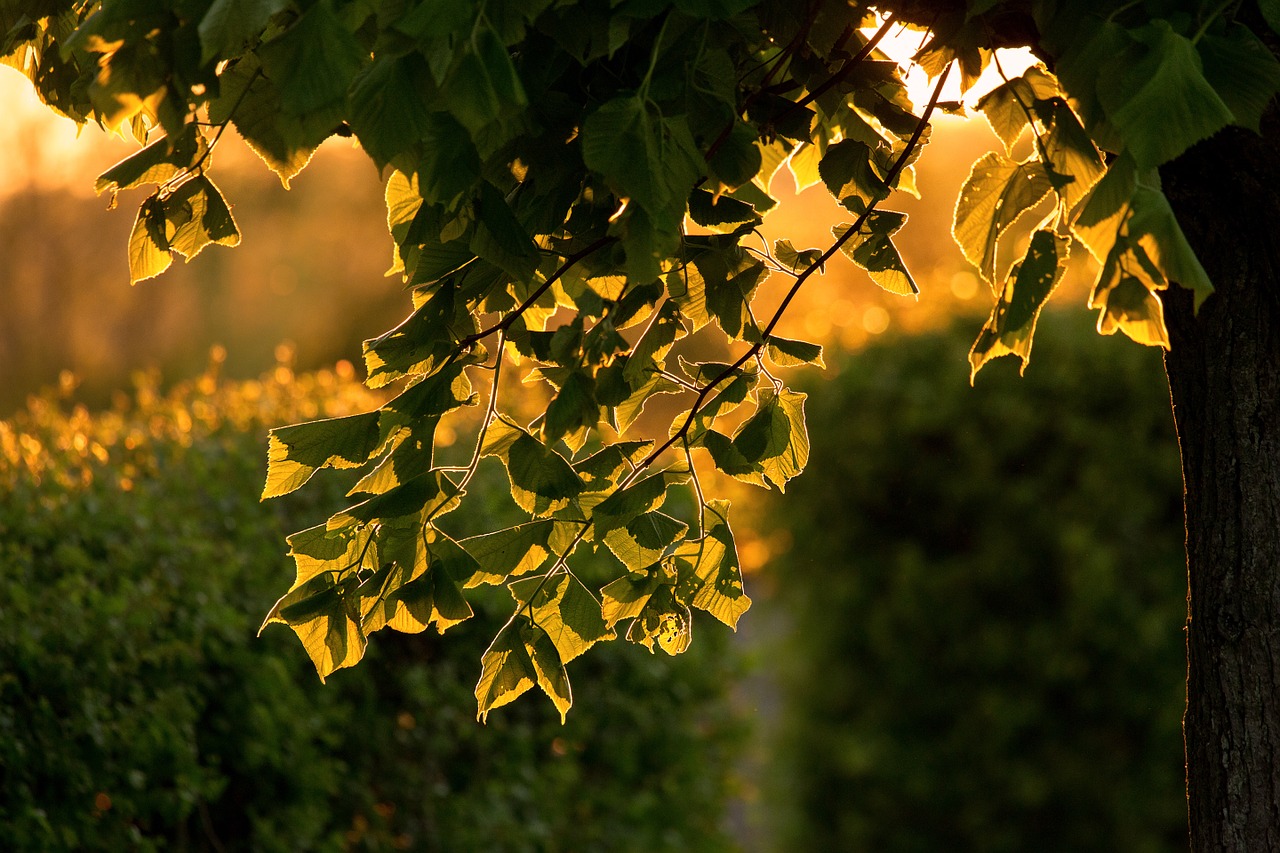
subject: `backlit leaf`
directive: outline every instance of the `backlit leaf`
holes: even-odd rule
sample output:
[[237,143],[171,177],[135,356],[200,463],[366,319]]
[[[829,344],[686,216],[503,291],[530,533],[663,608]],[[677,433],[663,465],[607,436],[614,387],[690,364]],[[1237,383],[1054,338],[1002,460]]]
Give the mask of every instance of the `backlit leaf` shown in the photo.
[[477,720],[485,722],[490,711],[513,701],[537,683],[537,673],[519,628],[509,624],[495,638],[482,657],[482,672],[475,690],[478,706]]
[[966,257],[987,281],[994,283],[997,278],[997,241],[1014,223],[1052,191],[1052,185],[1041,163],[1033,160],[1018,163],[997,152],[990,152],[975,162],[957,201],[952,232]]
[[1039,230],[1033,235],[1024,258],[1012,269],[991,315],[969,353],[971,368],[971,382],[986,361],[1010,353],[1019,357],[1024,371],[1029,359],[1035,328],[1041,309],[1065,273],[1069,241],[1047,230]]
[[534,577],[513,581],[509,586],[512,595],[520,606],[518,610],[548,635],[564,665],[576,658],[597,642],[611,636],[603,618],[600,604],[585,586],[571,573],[563,572],[550,576]]

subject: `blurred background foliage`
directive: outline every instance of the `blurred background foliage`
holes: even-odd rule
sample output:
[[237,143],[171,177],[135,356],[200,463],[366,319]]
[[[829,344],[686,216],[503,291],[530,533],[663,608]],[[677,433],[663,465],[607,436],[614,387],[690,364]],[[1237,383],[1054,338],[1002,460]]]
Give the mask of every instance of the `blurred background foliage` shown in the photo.
[[[356,377],[360,343],[400,321],[409,299],[383,272],[391,261],[379,183],[361,152],[330,142],[288,192],[231,136],[219,147],[215,170],[246,236],[236,250],[216,249],[130,289],[125,254],[132,198],[113,211],[89,192],[94,176],[133,148],[99,134],[87,141],[17,98],[19,76],[0,71],[0,101],[11,120],[0,128],[0,407],[0,577],[0,837],[9,849],[501,850],[1009,851],[1185,849],[1180,735],[1185,581],[1176,450],[1158,353],[1096,335],[1082,315],[1047,312],[1026,377],[999,363],[968,388],[965,354],[989,301],[947,234],[953,199],[968,166],[994,139],[980,124],[942,118],[919,170],[926,204],[907,199],[903,250],[923,291],[919,304],[882,293],[842,259],[796,303],[778,332],[827,344],[829,370],[809,376],[812,465],[782,499],[727,484],[745,517],[737,537],[754,605],[739,636],[701,622],[691,652],[676,660],[613,643],[575,667],[576,706],[562,729],[548,702],[521,701],[476,725],[472,692],[482,646],[509,603],[480,601],[477,618],[444,636],[378,637],[363,664],[320,685],[289,631],[253,632],[292,574],[282,538],[339,506],[344,478],[300,497],[259,505],[268,426],[373,408]],[[783,203],[767,222],[772,235],[825,246],[836,213],[821,187],[795,198],[775,184]],[[1068,281],[1057,303],[1080,302],[1081,283]],[[505,513],[506,496],[493,495],[488,512]]]
[[[735,675],[725,633],[708,631],[687,656],[664,661],[614,643],[580,665],[579,706],[563,728],[549,703],[523,702],[478,725],[472,691],[482,650],[510,608],[501,589],[479,603],[477,617],[440,638],[431,633],[375,643],[364,663],[321,684],[290,632],[274,628],[255,638],[259,622],[294,571],[280,548],[284,534],[325,515],[354,480],[338,476],[297,499],[258,504],[267,428],[280,423],[365,410],[373,401],[352,376],[323,371],[296,377],[283,365],[262,381],[220,383],[210,374],[162,394],[144,381],[131,399],[98,414],[45,397],[0,427],[0,831],[6,850],[695,850],[729,849],[721,824],[742,729],[726,699]],[[509,511],[494,499],[492,514]]]
[[1044,317],[1025,378],[1003,362],[968,387],[964,357],[975,323],[961,320],[949,331],[884,341],[847,359],[836,380],[811,387],[808,410],[814,462],[784,498],[769,499],[757,510],[777,551],[765,572],[773,606],[763,632],[771,638],[767,668],[776,682],[781,706],[769,764],[771,817],[780,850],[930,851],[1173,851],[1186,849],[1181,723],[1184,686],[1185,565],[1181,543],[1180,471],[1159,352],[1095,334],[1082,313],[1057,312]]

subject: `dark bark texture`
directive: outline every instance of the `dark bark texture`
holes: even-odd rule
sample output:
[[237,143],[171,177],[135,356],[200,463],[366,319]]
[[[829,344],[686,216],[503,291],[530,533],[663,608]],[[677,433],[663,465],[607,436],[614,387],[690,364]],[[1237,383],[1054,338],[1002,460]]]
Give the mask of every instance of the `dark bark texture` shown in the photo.
[[1273,108],[1264,121],[1264,136],[1233,128],[1201,143],[1162,171],[1165,189],[1182,226],[1217,289],[1196,313],[1189,291],[1171,287],[1163,298],[1172,347],[1165,359],[1180,444],[1184,479],[1189,581],[1188,651],[1188,703],[1184,720],[1192,850],[1240,853],[1280,852],[1280,117]]

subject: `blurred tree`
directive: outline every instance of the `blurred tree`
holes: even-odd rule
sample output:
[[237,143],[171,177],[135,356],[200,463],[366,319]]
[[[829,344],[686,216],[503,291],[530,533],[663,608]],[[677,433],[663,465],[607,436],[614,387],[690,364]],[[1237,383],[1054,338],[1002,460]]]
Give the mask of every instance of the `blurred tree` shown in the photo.
[[[208,169],[212,148],[233,124],[287,185],[328,135],[351,135],[385,169],[395,268],[413,290],[413,315],[365,347],[371,386],[409,377],[414,384],[376,413],[275,431],[266,495],[298,489],[317,468],[383,462],[355,487],[359,503],[291,539],[299,577],[268,617],[296,630],[321,674],[358,662],[374,630],[445,628],[471,615],[462,589],[510,580],[515,611],[486,654],[476,693],[482,715],[538,685],[563,713],[572,702],[565,665],[628,623],[627,638],[677,654],[691,642],[691,607],[733,625],[747,607],[725,505],[698,488],[694,448],[725,474],[780,490],[808,461],[802,395],[786,388],[767,367],[821,362],[820,347],[775,334],[793,295],[841,251],[890,292],[918,290],[892,240],[905,216],[879,207],[895,188],[910,192],[921,147],[952,71],[968,91],[1000,47],[1028,45],[1044,60],[977,103],[1007,147],[978,159],[957,203],[953,234],[998,299],[969,355],[973,370],[1003,353],[1028,359],[1037,315],[1059,282],[1072,246],[1083,245],[1102,265],[1091,298],[1101,329],[1173,349],[1167,363],[1183,451],[1190,575],[1188,766],[1194,844],[1234,850],[1280,849],[1280,629],[1276,554],[1280,546],[1280,308],[1275,295],[1275,107],[1280,70],[1271,46],[1280,15],[1273,2],[1056,3],[1051,0],[900,0],[871,7],[837,0],[716,0],[362,4],[337,0],[253,3],[49,0],[35,8],[5,6],[3,55],[64,115],[164,136],[99,178],[100,192],[150,185],[128,242],[132,280],[147,279],[212,245],[236,245],[241,234]],[[850,214],[827,248],[754,244],[772,176],[785,162],[801,184],[823,182]],[[460,505],[482,455],[501,458],[528,523],[459,545],[437,522]],[[470,461],[436,468],[431,448],[438,419],[484,399],[471,388],[485,376],[491,391]],[[899,19],[929,32],[914,62],[939,82],[916,116],[897,68],[876,47]],[[523,425],[500,413],[502,365],[536,362],[528,377],[553,395],[543,416]],[[657,394],[682,394],[690,407],[648,443],[620,441],[645,402]],[[715,326],[733,347],[732,362],[677,362],[670,350],[681,336]],[[569,565],[588,550],[611,552],[621,564],[597,599]],[[683,519],[659,511],[668,490],[693,483],[697,504]],[[756,297],[769,273],[792,279],[770,314]],[[1021,162],[1011,154],[1030,127],[1033,151]]]
[[[1185,847],[1180,731],[1185,586],[1179,570],[1181,519],[1176,441],[1154,353],[1089,335],[1084,316],[1056,312],[1038,333],[1036,369],[1022,379],[1000,370],[970,390],[959,381],[967,328],[882,342],[849,358],[809,410],[814,453],[826,461],[797,482],[794,495],[770,499],[758,510],[770,536],[792,544],[769,563],[768,578],[780,606],[767,621],[768,666],[784,690],[778,742],[771,747],[772,813],[778,820],[778,850],[975,851],[1172,851]],[[812,507],[842,506],[841,524],[833,524]]]

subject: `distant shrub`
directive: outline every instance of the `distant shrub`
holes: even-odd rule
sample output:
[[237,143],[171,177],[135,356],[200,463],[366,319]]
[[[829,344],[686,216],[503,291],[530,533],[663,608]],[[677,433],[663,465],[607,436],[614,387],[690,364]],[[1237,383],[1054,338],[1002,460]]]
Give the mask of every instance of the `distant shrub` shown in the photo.
[[782,850],[917,851],[1161,851],[1186,849],[1180,720],[1183,705],[1185,589],[1178,454],[1158,352],[1092,334],[1081,317],[1054,314],[1041,322],[1032,363],[1022,379],[1007,364],[985,371],[971,390],[964,358],[973,329],[893,340],[854,355],[808,399],[813,463],[786,496],[766,507],[775,537],[790,535],[790,551],[774,560],[770,576],[784,611],[784,652],[773,656],[785,696],[774,776]]
[[323,686],[291,632],[276,627],[255,638],[259,622],[294,573],[281,537],[328,515],[348,484],[339,477],[299,498],[259,505],[267,426],[369,409],[374,402],[350,376],[325,372],[295,377],[284,367],[260,382],[219,383],[210,375],[162,396],[144,382],[133,399],[96,415],[42,398],[0,430],[0,848],[16,851],[77,850],[714,850],[728,846],[720,827],[738,730],[724,700],[731,677],[723,631],[705,630],[689,654],[671,661],[618,643],[581,663],[576,707],[563,728],[549,703],[530,701],[502,709],[480,727],[472,694],[480,655],[511,603],[499,589],[475,618],[444,636],[378,635],[362,665],[336,674]]

